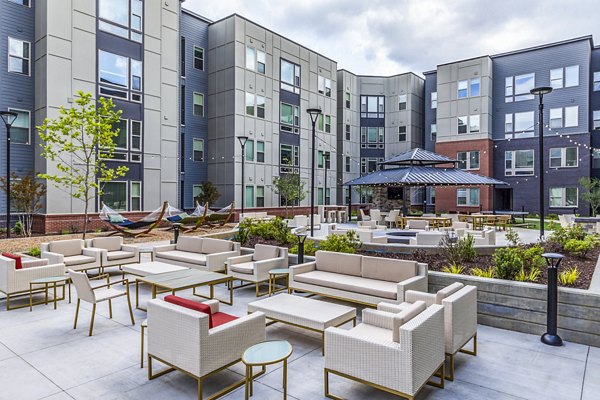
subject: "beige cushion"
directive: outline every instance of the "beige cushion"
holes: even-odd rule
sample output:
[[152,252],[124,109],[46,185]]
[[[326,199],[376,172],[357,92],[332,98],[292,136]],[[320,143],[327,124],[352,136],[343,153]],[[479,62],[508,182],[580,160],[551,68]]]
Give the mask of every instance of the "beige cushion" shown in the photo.
[[107,254],[107,260],[111,261],[116,260],[124,259],[134,257],[135,253],[134,252],[122,251],[118,250],[120,251],[109,251]]
[[109,252],[113,251],[117,251],[121,250],[122,244],[122,237],[105,237],[103,238],[98,238],[92,239],[91,243],[91,247],[105,249],[109,251]]
[[203,239],[202,250],[203,253],[208,254],[227,252],[233,250],[233,242],[225,240],[208,238]]
[[361,260],[362,256],[358,255],[324,251],[316,251],[316,270],[344,274],[348,275],[361,276]]
[[64,263],[66,266],[83,265],[81,264],[92,263],[96,261],[94,257],[82,255],[74,255],[72,256],[64,257]]
[[428,221],[424,220],[408,220],[407,225],[407,229],[423,229],[423,230],[427,229],[429,225]]
[[362,277],[367,278],[388,281],[398,283],[417,275],[418,271],[417,262],[413,261],[392,259],[375,257],[363,256],[362,261]]
[[277,246],[273,246],[260,244],[256,244],[253,257],[253,260],[257,261],[270,259],[277,258],[279,253],[279,249]]
[[437,304],[441,305],[443,300],[464,287],[464,283],[456,282],[444,288],[439,290],[436,294],[436,304]]
[[200,265],[206,265],[206,255],[202,254],[184,251],[176,250],[172,250],[170,251],[158,252],[155,256],[156,259],[161,259],[159,258],[170,260]]
[[49,261],[48,259],[23,259],[22,262],[22,268],[32,268],[37,267],[44,266],[48,265]]
[[194,237],[180,236],[176,245],[176,250],[197,253],[203,253],[203,239],[201,238]]
[[427,307],[424,301],[418,301],[413,304],[407,307],[402,311],[394,316],[393,339],[394,342],[399,342],[400,333],[399,328],[404,324],[408,322],[416,316],[422,312],[426,310]]
[[234,264],[230,266],[229,265],[229,270],[235,272],[252,275],[254,272],[254,262],[246,262],[244,263]]
[[55,253],[61,254],[66,257],[71,256],[78,255],[82,254],[82,251],[84,247],[84,241],[79,239],[75,239],[73,240],[68,240],[51,242],[49,245],[49,251]]
[[349,291],[387,299],[397,299],[397,288],[396,283],[370,279],[350,275],[321,271],[313,271],[293,276],[295,281],[325,287]]
[[383,341],[392,341],[392,330],[386,329],[372,325],[362,323],[349,330],[348,333],[351,336],[363,338],[369,340],[373,339]]

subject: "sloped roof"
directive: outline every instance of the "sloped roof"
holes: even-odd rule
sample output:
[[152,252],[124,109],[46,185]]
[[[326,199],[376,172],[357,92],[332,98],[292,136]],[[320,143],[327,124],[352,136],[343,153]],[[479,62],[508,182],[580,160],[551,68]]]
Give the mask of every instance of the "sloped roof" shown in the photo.
[[443,186],[447,185],[462,186],[487,185],[506,185],[507,183],[496,179],[472,173],[456,168],[444,168],[432,166],[411,166],[406,167],[383,169],[355,179],[343,184],[349,186],[363,185],[366,186]]
[[385,161],[379,164],[386,165],[432,165],[452,163],[456,163],[456,160],[449,157],[432,152],[419,148],[415,148]]

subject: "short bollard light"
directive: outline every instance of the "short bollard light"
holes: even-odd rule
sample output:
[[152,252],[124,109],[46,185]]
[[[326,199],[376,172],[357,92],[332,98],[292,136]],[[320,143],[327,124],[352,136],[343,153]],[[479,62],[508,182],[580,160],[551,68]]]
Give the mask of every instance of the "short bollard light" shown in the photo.
[[557,288],[558,268],[564,256],[564,255],[556,253],[545,253],[541,255],[546,259],[548,271],[548,284],[547,307],[547,332],[542,335],[541,340],[544,344],[555,346],[562,346],[563,342],[557,332]]
[[308,235],[305,233],[295,233],[295,234],[298,239],[298,251],[297,255],[298,259],[298,264],[300,264],[304,263],[304,247],[305,241]]
[[180,233],[180,229],[181,225],[180,223],[174,223],[173,225],[173,229],[174,235],[173,244],[177,244]]

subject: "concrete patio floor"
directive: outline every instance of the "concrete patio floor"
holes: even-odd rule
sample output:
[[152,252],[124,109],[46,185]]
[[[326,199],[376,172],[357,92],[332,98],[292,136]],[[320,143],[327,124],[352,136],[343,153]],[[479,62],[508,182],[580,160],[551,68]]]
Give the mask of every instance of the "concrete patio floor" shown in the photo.
[[[28,308],[6,312],[4,301],[0,301],[0,399],[12,400],[39,399],[61,400],[66,399],[196,399],[196,382],[182,373],[174,372],[151,381],[147,381],[147,369],[140,369],[140,323],[147,317],[144,311],[134,310],[136,326],[130,325],[125,299],[117,299],[113,303],[114,320],[108,319],[108,304],[99,305],[93,337],[87,337],[91,306],[83,302],[77,331],[72,329],[76,303],[60,302],[56,311],[49,305],[36,306],[31,313]],[[417,399],[569,399],[588,400],[600,398],[600,349],[572,343],[558,349],[542,345],[537,336],[480,326],[478,333],[478,357],[459,354],[456,358],[456,378],[454,382],[446,382],[445,390],[427,387],[418,395]],[[293,345],[294,351],[288,369],[288,398],[293,399],[311,400],[323,398],[323,360],[320,347],[320,335],[277,323],[267,328],[267,339],[286,339]],[[330,385],[333,393],[348,399],[365,399],[376,400],[398,398],[369,387],[332,376]],[[282,399],[281,365],[268,366],[267,373],[256,381],[254,399]],[[243,377],[243,366],[236,365],[205,381],[204,395],[208,395]],[[235,290],[235,306],[222,306],[222,310],[240,316],[246,314],[247,303],[255,300],[253,287]],[[227,399],[244,399],[243,387],[222,398]],[[142,301],[149,299],[149,291],[144,287],[140,293]],[[225,287],[216,287],[217,296],[226,294]],[[112,269],[115,281],[120,276]]]

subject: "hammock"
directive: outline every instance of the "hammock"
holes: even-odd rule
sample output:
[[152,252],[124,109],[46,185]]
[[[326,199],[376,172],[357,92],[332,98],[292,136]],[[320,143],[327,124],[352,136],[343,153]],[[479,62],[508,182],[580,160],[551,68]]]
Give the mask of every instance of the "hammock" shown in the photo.
[[[234,208],[234,204],[232,203],[228,206],[217,211],[213,211],[208,208],[208,202],[204,206],[198,205],[190,217],[189,223],[195,223],[191,226],[182,226],[182,233],[191,232],[196,230],[203,225],[219,225],[221,226],[228,222],[232,215]],[[196,218],[192,220],[192,216]]]
[[222,226],[228,222],[232,215],[234,210],[234,203],[232,202],[231,204],[215,212],[210,210],[208,210],[206,218],[206,222],[209,224],[217,223]]
[[[165,215],[173,215],[177,212],[182,213],[177,209],[170,206],[168,202],[164,202],[162,207],[152,212],[143,218],[137,221],[132,221],[124,217],[120,214],[103,203],[99,216],[99,218],[113,228],[116,232],[112,232],[109,236],[120,234],[135,237],[148,234],[158,225]],[[134,231],[147,227],[147,229],[140,231]]]

